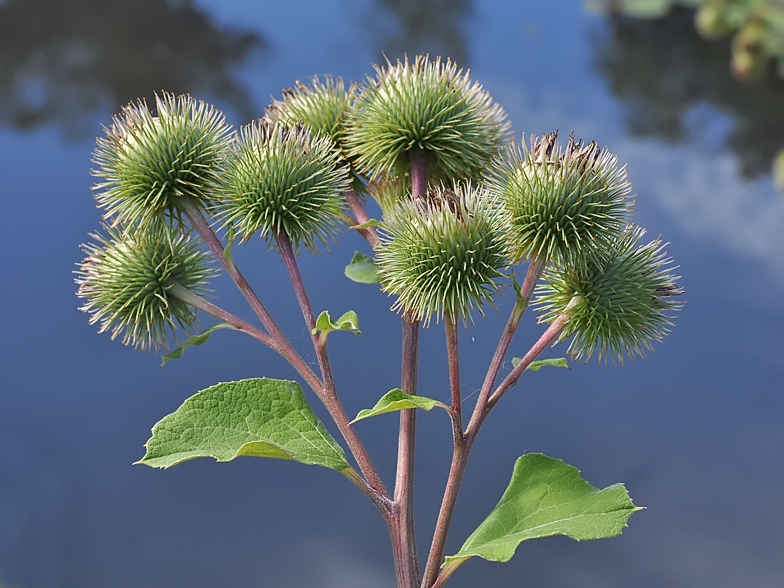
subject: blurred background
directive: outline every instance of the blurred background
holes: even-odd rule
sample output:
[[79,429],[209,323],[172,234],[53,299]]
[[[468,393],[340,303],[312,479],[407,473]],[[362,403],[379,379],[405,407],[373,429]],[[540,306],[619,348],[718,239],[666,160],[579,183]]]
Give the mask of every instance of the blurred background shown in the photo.
[[[293,370],[266,348],[225,330],[160,370],[160,357],[136,352],[97,333],[78,308],[72,271],[83,256],[78,247],[101,222],[90,192],[94,140],[125,103],[163,91],[187,93],[218,105],[235,125],[246,124],[296,80],[327,73],[360,83],[376,62],[424,52],[452,58],[484,86],[508,113],[517,135],[559,130],[609,146],[626,165],[637,196],[636,221],[670,244],[688,301],[671,336],[648,358],[614,368],[591,364],[527,374],[486,422],[467,471],[446,551],[453,554],[500,498],[519,454],[538,451],[574,464],[595,487],[623,481],[637,504],[647,507],[618,538],[580,543],[557,537],[523,543],[509,564],[470,559],[452,576],[447,586],[777,588],[784,585],[784,253],[784,198],[774,188],[777,153],[784,147],[784,82],[781,77],[781,3],[772,1],[514,2],[510,0],[336,0],[277,2],[242,0],[0,0],[0,194],[3,202],[0,324],[0,586],[7,588],[239,587],[394,588],[394,573],[385,524],[368,500],[342,477],[329,470],[284,461],[243,458],[227,464],[195,459],[165,472],[136,465],[153,424],[198,390],[221,381],[260,376],[294,378]],[[330,348],[347,412],[353,415],[399,383],[400,322],[376,287],[351,283],[341,273],[355,250],[371,253],[358,235],[347,233],[329,254],[301,256],[302,269],[315,310],[357,311],[363,335],[335,334]],[[450,423],[437,411],[419,416],[416,510],[420,548],[426,553],[451,456]],[[316,361],[281,262],[259,242],[235,250],[235,259],[306,360]],[[499,311],[461,333],[464,393],[472,403],[510,307],[503,299]],[[422,334],[420,393],[449,398],[443,331],[434,325]],[[390,487],[393,480],[397,417],[385,414],[357,426]],[[249,319],[251,312],[226,280],[217,279],[220,304]],[[512,352],[521,356],[542,330],[526,315]]]

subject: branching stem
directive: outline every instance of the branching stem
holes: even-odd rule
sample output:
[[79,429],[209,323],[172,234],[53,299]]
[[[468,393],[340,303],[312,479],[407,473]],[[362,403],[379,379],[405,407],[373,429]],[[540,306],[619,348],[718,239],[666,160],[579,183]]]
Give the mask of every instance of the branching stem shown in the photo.
[[[359,198],[354,190],[349,190],[344,193],[347,201],[355,218],[360,225],[366,223],[370,220]],[[370,245],[374,247],[379,241],[378,236],[374,227],[369,227],[366,229],[358,229],[359,233],[367,240]]]
[[368,454],[350,422],[338,397],[330,364],[326,349],[326,337],[315,329],[315,319],[291,244],[290,237],[282,231],[276,234],[276,243],[291,280],[316,353],[324,381],[322,390],[317,392],[341,432],[369,485],[381,496],[388,499],[389,495]]

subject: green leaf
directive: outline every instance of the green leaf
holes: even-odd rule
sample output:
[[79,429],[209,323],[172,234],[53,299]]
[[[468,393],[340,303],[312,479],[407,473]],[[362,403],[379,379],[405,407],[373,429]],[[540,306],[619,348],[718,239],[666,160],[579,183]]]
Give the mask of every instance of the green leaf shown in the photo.
[[357,230],[362,229],[368,229],[366,228],[381,226],[382,222],[375,219],[369,219],[367,222],[359,224],[353,225],[349,225],[348,228]]
[[361,333],[358,327],[358,317],[354,311],[348,311],[335,321],[332,320],[328,311],[323,311],[318,317],[316,321],[316,326],[313,330],[313,334],[320,330],[325,336],[330,332],[337,330],[351,331],[358,335]]
[[359,283],[374,284],[380,283],[381,279],[379,275],[374,261],[372,257],[363,254],[357,251],[354,255],[350,263],[344,270],[345,275],[351,280]]
[[352,422],[353,423],[366,418],[380,414],[407,409],[421,408],[428,411],[437,406],[445,409],[450,410],[445,404],[435,400],[420,396],[409,395],[400,389],[396,388],[385,394],[376,404],[373,408],[361,410]]
[[227,243],[223,253],[225,259],[230,266],[234,267],[232,255],[232,251],[231,251],[233,243],[236,238],[236,232],[234,226],[230,225],[226,235]]
[[[567,369],[572,369],[568,366],[566,358],[554,358],[550,359],[532,361],[526,369],[532,371],[538,371],[542,367],[549,366],[566,368]],[[516,367],[522,359],[520,358],[512,358],[512,364]]]
[[186,349],[190,346],[199,346],[206,342],[214,331],[227,328],[235,330],[239,330],[235,326],[225,322],[220,322],[208,328],[201,333],[190,337],[183,342],[182,346],[167,354],[162,357],[162,362],[160,368],[164,367],[168,361],[181,358],[185,349]]
[[208,388],[187,399],[178,410],[162,419],[153,427],[152,434],[146,445],[146,455],[138,462],[154,467],[166,468],[196,457],[213,457],[220,461],[229,461],[241,455],[291,459],[307,464],[319,465],[340,471],[349,467],[342,449],[330,435],[309,406],[299,384],[292,381],[257,378],[219,384]]
[[579,540],[613,537],[621,533],[630,515],[641,508],[634,505],[623,484],[615,484],[602,490],[593,487],[579,476],[579,470],[561,461],[539,454],[527,454],[517,460],[511,481],[499,503],[467,540],[456,555],[447,557],[443,566],[449,573],[467,559],[475,555],[491,561],[508,561],[523,540],[560,534]]

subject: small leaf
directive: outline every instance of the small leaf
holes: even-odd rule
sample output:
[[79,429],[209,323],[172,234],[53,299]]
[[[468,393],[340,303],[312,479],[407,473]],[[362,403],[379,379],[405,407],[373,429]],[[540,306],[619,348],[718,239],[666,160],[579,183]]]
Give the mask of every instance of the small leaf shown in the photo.
[[456,555],[447,557],[443,567],[449,572],[474,555],[492,561],[508,561],[523,540],[560,534],[579,540],[613,537],[621,533],[630,515],[641,508],[634,505],[623,484],[615,484],[602,490],[595,488],[579,476],[579,470],[561,461],[539,454],[527,454],[518,459],[509,485],[497,506],[466,541]]
[[445,404],[435,400],[420,396],[409,395],[400,389],[396,388],[385,394],[372,409],[362,409],[352,423],[366,418],[380,414],[407,409],[420,408],[428,411],[437,406],[445,409],[450,410]]
[[513,275],[513,286],[516,296],[516,301],[517,307],[521,309],[525,309],[528,303],[525,298],[522,297],[521,290],[521,286],[518,282],[515,275]]
[[164,367],[168,361],[181,358],[185,349],[186,349],[190,346],[199,346],[206,342],[214,331],[227,328],[229,329],[238,330],[235,326],[225,322],[220,322],[208,328],[201,333],[190,337],[183,342],[182,346],[167,354],[162,357],[162,362],[160,368]]
[[363,254],[357,251],[354,255],[350,263],[344,270],[345,275],[351,280],[359,283],[374,284],[380,283],[381,279],[379,275],[374,261],[372,257]]
[[225,259],[230,266],[234,267],[232,256],[232,251],[231,251],[233,243],[236,238],[236,232],[232,223],[229,228],[226,235],[227,243],[223,253]]
[[348,228],[357,230],[362,229],[368,229],[366,228],[381,226],[382,222],[375,219],[369,219],[367,222],[359,224],[353,225],[349,225]]
[[313,330],[313,334],[320,330],[325,336],[330,332],[337,330],[351,331],[358,335],[361,333],[358,327],[358,317],[354,311],[348,311],[335,321],[332,320],[328,311],[323,311],[318,317],[316,321],[316,326]]
[[153,427],[152,436],[146,444],[146,455],[138,462],[154,467],[167,468],[195,457],[213,457],[220,461],[229,461],[241,455],[291,459],[307,464],[319,465],[340,471],[349,467],[342,449],[330,435],[309,406],[299,384],[292,381],[257,378],[218,384],[208,388],[187,399],[177,411],[165,417]]
[[[542,367],[549,366],[566,368],[567,369],[572,369],[568,366],[566,358],[554,358],[550,359],[532,361],[526,369],[532,371],[538,371]],[[516,367],[520,362],[522,358],[511,358],[512,365]]]

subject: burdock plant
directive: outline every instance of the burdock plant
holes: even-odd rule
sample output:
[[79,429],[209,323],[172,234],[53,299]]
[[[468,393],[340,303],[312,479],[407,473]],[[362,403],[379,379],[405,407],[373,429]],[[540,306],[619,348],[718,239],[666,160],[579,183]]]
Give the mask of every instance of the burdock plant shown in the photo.
[[[577,360],[594,355],[614,363],[639,356],[670,332],[681,292],[659,239],[641,245],[644,230],[631,224],[630,184],[615,155],[593,143],[573,139],[560,146],[555,132],[509,147],[506,114],[476,82],[450,62],[421,56],[376,69],[376,77],[348,90],[332,77],[296,85],[268,108],[266,117],[233,132],[216,109],[187,97],[160,96],[153,112],[142,102],[128,106],[98,142],[96,199],[105,212],[105,234],[93,234],[75,278],[91,323],[141,349],[167,347],[180,329],[191,336],[162,360],[180,359],[188,345],[204,343],[215,329],[228,328],[251,336],[286,358],[333,419],[351,456],[315,416],[299,382],[262,377],[214,385],[198,393],[155,425],[140,464],[165,468],[192,458],[210,456],[225,462],[241,455],[283,458],[330,468],[343,474],[376,505],[389,529],[398,584],[402,588],[440,588],[460,564],[472,556],[506,562],[524,540],[561,533],[578,540],[617,536],[637,508],[621,483],[599,490],[581,479],[576,468],[540,454],[525,454],[516,461],[509,486],[496,507],[454,555],[445,555],[446,540],[469,455],[487,416],[527,370],[567,365],[567,358],[536,359],[548,345],[568,340],[567,353]],[[327,351],[327,338],[333,330],[360,333],[357,314],[349,310],[337,318],[312,309],[296,257],[305,250],[317,251],[332,242],[345,223],[367,240],[370,255],[357,252],[345,272],[352,280],[375,285],[391,296],[402,323],[401,384],[351,420],[343,409]],[[413,518],[416,409],[442,408],[452,423],[453,457],[427,558],[420,569]],[[232,246],[257,240],[282,256],[319,363],[315,369],[294,348],[232,259]],[[463,413],[458,338],[512,284],[514,304],[470,413]],[[394,411],[401,413],[394,489],[388,490],[354,428],[355,421]],[[435,324],[445,327],[450,399],[427,398],[417,394],[419,331]],[[259,321],[247,321],[209,301],[207,282],[219,264],[247,299]],[[503,374],[511,343],[535,291],[534,306],[546,327],[532,347]],[[357,191],[369,194],[380,204],[380,218],[371,220]],[[199,313],[217,320],[195,334]],[[515,279],[520,264],[528,265],[522,285]]]

